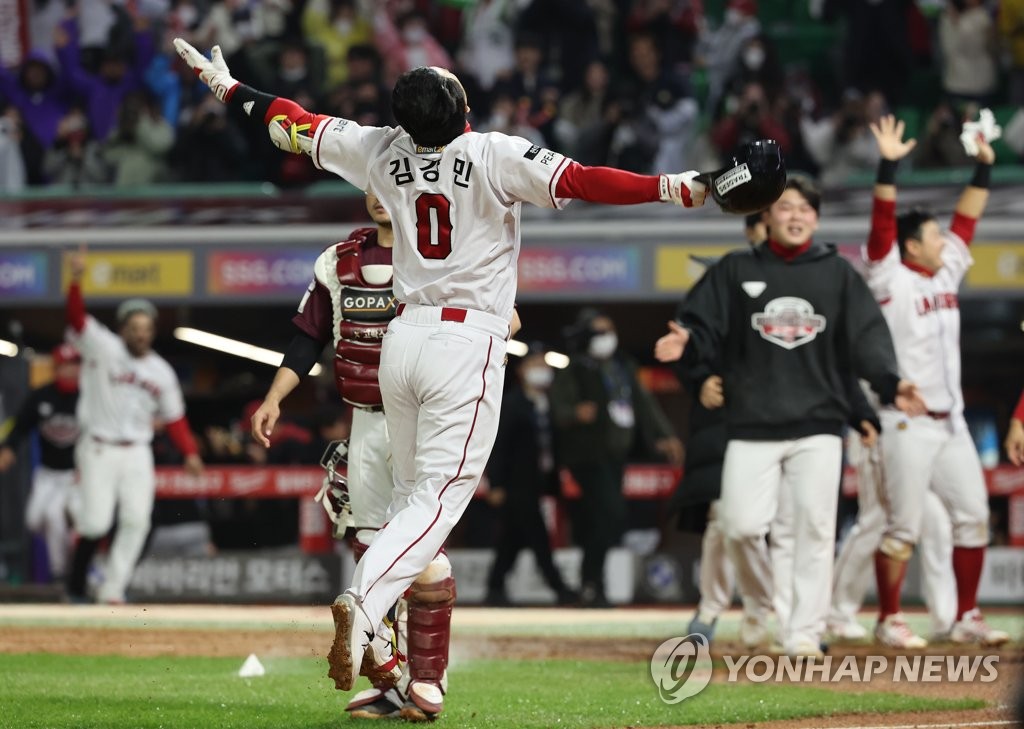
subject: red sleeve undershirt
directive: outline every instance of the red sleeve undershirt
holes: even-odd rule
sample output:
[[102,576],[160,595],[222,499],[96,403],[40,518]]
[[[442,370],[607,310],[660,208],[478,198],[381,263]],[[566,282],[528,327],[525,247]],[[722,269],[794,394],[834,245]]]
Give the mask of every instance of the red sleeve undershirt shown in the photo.
[[974,236],[977,219],[955,212],[951,224],[951,231],[962,239],[966,245],[970,245]]
[[198,454],[198,448],[185,417],[182,417],[166,425],[168,435],[178,450],[185,456],[189,456]]
[[66,308],[66,314],[67,322],[76,332],[80,332],[84,331],[86,313],[85,306],[80,283],[74,280],[69,287]]
[[1024,390],[1022,393],[1012,417],[1024,423]]
[[867,244],[868,256],[871,261],[880,261],[889,253],[897,236],[897,231],[895,213],[895,201],[882,200],[875,196],[873,204],[871,229]]
[[556,197],[578,199],[590,202],[606,204],[633,204],[660,201],[659,176],[640,175],[609,167],[588,167],[572,161],[563,172],[556,185]]

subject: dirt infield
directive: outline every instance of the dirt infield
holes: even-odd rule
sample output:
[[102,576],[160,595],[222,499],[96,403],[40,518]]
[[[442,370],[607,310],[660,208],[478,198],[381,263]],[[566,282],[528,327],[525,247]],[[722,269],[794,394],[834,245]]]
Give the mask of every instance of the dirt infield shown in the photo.
[[[330,644],[332,629],[327,609],[136,606],[123,607],[11,606],[0,606],[0,653],[47,653],[84,655],[244,657],[252,652],[262,657],[302,657],[321,660]],[[539,610],[461,610],[456,625],[451,652],[453,664],[479,658],[648,661],[660,640],[643,637],[559,636],[557,640],[540,640],[534,635],[503,635],[537,622],[547,626],[609,622],[656,620],[663,616],[657,611],[620,610],[613,618],[608,612]],[[1018,644],[996,652],[939,645],[929,648],[931,655],[998,655],[999,679],[989,682],[892,683],[892,667],[867,683],[844,682],[826,684],[828,689],[840,691],[889,691],[928,697],[982,699],[989,705],[980,710],[895,714],[834,716],[808,720],[735,725],[763,729],[835,727],[861,728],[960,727],[1011,727],[1011,708],[1021,684],[1024,654]],[[872,645],[834,646],[829,654],[835,662],[847,656],[887,655]],[[716,647],[730,656],[744,653],[739,647],[725,642]],[[724,682],[729,672],[718,663],[712,681]]]

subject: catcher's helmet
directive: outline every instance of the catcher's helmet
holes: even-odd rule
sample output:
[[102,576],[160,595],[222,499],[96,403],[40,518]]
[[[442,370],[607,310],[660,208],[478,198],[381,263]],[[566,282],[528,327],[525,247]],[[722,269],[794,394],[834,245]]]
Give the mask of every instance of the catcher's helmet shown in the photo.
[[784,159],[778,143],[774,140],[756,140],[745,145],[734,155],[730,164],[715,172],[702,174],[698,179],[708,186],[714,199],[724,212],[745,215],[767,209],[783,192],[787,179]]

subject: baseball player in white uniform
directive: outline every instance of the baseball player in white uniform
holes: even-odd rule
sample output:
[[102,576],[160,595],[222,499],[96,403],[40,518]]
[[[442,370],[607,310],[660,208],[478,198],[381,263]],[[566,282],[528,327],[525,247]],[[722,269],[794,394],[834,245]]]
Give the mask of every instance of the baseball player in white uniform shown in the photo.
[[[77,531],[83,538],[76,549],[93,552],[96,541],[110,530],[117,507],[117,524],[103,581],[97,593],[97,602],[116,604],[125,602],[125,590],[148,533],[155,493],[155,478],[151,446],[154,419],[165,421],[168,434],[185,457],[185,469],[197,475],[203,467],[186,419],[182,393],[176,375],[168,363],[151,349],[155,328],[156,309],[148,300],[128,299],[117,308],[119,335],[112,332],[86,313],[80,283],[85,271],[85,256],[80,252],[71,257],[71,280],[67,302],[67,317],[72,339],[82,354],[81,394],[76,412],[82,432],[75,453],[82,499],[74,518]],[[76,561],[86,561],[83,556],[76,553]]]
[[[867,630],[856,620],[873,573],[873,558],[885,531],[886,513],[879,496],[883,474],[879,447],[864,447],[860,438],[850,436],[847,441],[847,458],[857,471],[858,497],[857,521],[844,540],[835,563],[831,611],[828,622],[828,635],[841,640],[859,640],[867,636]],[[936,637],[947,636],[956,617],[956,586],[952,570],[952,527],[949,516],[937,495],[929,490],[924,502],[924,518],[920,545],[923,597],[931,618],[932,635]]]
[[867,280],[893,334],[900,374],[917,382],[929,412],[914,418],[889,408],[881,411],[882,500],[888,516],[884,535],[875,556],[880,612],[875,634],[877,641],[898,648],[922,648],[927,641],[911,632],[900,612],[900,592],[908,561],[920,537],[925,510],[921,508],[929,489],[938,494],[952,522],[953,562],[958,602],[950,637],[954,642],[996,645],[1008,641],[1008,634],[988,627],[976,605],[977,591],[989,534],[988,498],[981,465],[963,415],[964,404],[961,390],[960,321],[957,290],[973,262],[969,248],[977,221],[987,204],[990,169],[996,155],[985,139],[979,139],[976,172],[958,201],[950,229],[941,229],[933,214],[917,209],[895,216],[896,187],[893,183],[897,162],[915,146],[914,140],[903,141],[904,124],[889,115],[871,126],[881,154],[874,199],[871,233],[863,253],[867,268]]
[[[572,198],[615,204],[663,201],[692,207],[703,203],[706,191],[696,172],[645,177],[607,168],[586,168],[553,151],[498,133],[479,134],[468,130],[466,93],[456,76],[442,69],[421,67],[403,74],[393,87],[392,109],[400,127],[367,127],[345,119],[312,114],[291,101],[262,94],[233,80],[216,46],[209,61],[181,39],[174,40],[178,52],[222,101],[235,105],[269,128],[271,141],[282,149],[311,156],[316,167],[333,171],[361,189],[375,193],[391,216],[394,232],[394,292],[401,304],[384,337],[379,376],[392,449],[395,488],[386,523],[360,561],[352,585],[332,606],[337,629],[328,671],[339,689],[350,689],[358,672],[386,662],[391,649],[375,634],[386,612],[433,559],[471,499],[486,465],[496,433],[504,374],[504,363],[516,289],[520,209],[523,202],[560,209]],[[441,699],[440,687],[424,684],[411,698],[428,703]]]
[[54,382],[34,390],[18,411],[12,431],[0,446],[0,472],[4,472],[16,462],[16,451],[34,429],[38,431],[40,448],[39,463],[33,474],[31,488],[26,506],[25,520],[28,530],[42,535],[46,542],[50,573],[57,578],[65,575],[72,538],[68,526],[68,509],[73,495],[74,473],[73,450],[79,436],[79,427],[75,414],[78,398],[78,384],[81,356],[70,344],[61,344],[52,351],[55,375]]

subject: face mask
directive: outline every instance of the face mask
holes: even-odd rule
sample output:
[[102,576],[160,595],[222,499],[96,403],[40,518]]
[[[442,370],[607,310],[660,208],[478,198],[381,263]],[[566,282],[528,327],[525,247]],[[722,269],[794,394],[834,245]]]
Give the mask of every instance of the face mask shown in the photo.
[[608,359],[615,351],[617,347],[617,335],[613,332],[605,332],[592,337],[589,344],[588,351],[593,358],[601,360]]
[[296,67],[298,68],[283,69],[280,74],[281,79],[287,82],[294,82],[299,81],[305,78],[307,74],[307,69],[304,67]]
[[334,22],[334,27],[337,33],[341,35],[348,35],[351,31],[353,26],[351,21],[347,19],[340,19]]
[[413,26],[404,30],[402,36],[404,41],[409,44],[418,44],[425,38],[426,34],[425,29],[419,26]]
[[744,63],[749,69],[757,70],[761,68],[765,60],[765,50],[759,46],[751,46],[744,51],[743,58]]
[[524,376],[524,380],[526,384],[534,388],[543,390],[549,388],[552,382],[554,375],[553,369],[544,365],[543,367],[533,367],[525,371]]

